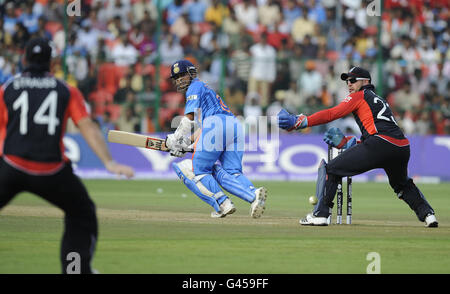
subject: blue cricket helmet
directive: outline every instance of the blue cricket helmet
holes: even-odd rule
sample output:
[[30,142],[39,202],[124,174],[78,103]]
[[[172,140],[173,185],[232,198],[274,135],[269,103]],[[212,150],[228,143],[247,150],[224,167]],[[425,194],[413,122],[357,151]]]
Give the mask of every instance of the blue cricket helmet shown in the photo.
[[186,60],[179,60],[175,62],[174,62],[171,67],[171,74],[170,78],[173,78],[180,74],[186,73],[195,74],[197,73],[197,69],[196,68],[190,61]]

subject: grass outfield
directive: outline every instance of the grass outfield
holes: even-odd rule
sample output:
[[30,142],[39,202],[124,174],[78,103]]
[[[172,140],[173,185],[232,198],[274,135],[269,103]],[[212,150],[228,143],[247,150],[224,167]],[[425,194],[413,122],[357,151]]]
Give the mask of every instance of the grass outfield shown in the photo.
[[[210,219],[210,206],[200,200],[178,181],[143,181],[85,180],[85,184],[97,206],[100,234],[93,266],[102,273],[335,273],[365,273],[370,261],[365,260],[368,252],[378,252],[381,258],[381,273],[450,273],[450,183],[438,184],[419,184],[420,188],[435,210],[440,223],[437,229],[425,228],[405,203],[399,200],[385,183],[363,183],[357,182],[353,184],[353,225],[333,225],[326,227],[303,227],[298,224],[298,219],[312,209],[307,197],[314,193],[315,183],[273,182],[265,184],[269,191],[266,212],[261,219],[252,219],[249,215],[249,204],[233,196],[237,211],[232,215],[223,219]],[[62,213],[37,197],[24,193],[15,198],[0,214],[0,273],[60,273],[59,249],[63,226]],[[158,193],[158,188],[162,188],[164,192]]]

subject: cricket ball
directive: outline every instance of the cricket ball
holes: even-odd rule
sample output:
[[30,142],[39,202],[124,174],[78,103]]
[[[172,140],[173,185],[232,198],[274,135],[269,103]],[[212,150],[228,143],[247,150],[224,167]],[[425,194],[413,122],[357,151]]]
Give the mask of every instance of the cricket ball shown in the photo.
[[309,202],[312,206],[313,205],[317,204],[318,200],[316,196],[310,196],[309,198]]

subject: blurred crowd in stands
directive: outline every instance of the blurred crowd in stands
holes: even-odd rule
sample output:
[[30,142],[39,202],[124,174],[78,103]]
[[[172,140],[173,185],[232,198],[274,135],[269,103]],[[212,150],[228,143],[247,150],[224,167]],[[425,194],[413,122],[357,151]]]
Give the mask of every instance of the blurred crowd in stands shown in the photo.
[[[106,132],[111,129],[149,133],[157,131],[170,131],[172,118],[183,113],[184,97],[176,92],[169,79],[171,63],[179,59],[188,58],[198,67],[199,77],[220,94],[235,114],[250,119],[262,115],[275,115],[282,106],[292,112],[308,114],[337,104],[348,95],[345,83],[340,80],[340,72],[346,72],[353,65],[365,67],[370,71],[379,96],[385,97],[395,112],[398,122],[407,134],[450,134],[450,0],[383,0],[383,11],[379,0],[162,0],[75,0],[80,6],[80,16],[68,16],[63,0],[13,1],[0,0],[0,84],[22,70],[21,58],[26,41],[35,35],[52,39],[55,53],[52,71],[56,76],[79,88],[90,106],[92,115]],[[359,133],[352,118],[337,122],[346,132]],[[324,130],[316,127],[308,131],[320,133]]]

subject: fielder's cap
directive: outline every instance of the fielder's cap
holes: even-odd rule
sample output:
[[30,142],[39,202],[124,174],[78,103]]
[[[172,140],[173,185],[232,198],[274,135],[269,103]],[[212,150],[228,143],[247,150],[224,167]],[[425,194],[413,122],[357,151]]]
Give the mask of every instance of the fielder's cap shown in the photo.
[[371,78],[370,73],[366,70],[360,67],[352,67],[349,71],[348,73],[342,73],[341,75],[341,79],[344,81],[348,79],[349,78],[362,78],[371,80]]
[[186,60],[179,60],[172,64],[171,69],[171,76],[169,77],[173,78],[178,75],[184,73],[192,71],[196,71],[196,68],[190,61]]
[[27,62],[31,64],[46,64],[50,62],[52,55],[52,49],[50,45],[50,41],[45,38],[38,37],[32,39],[28,41],[25,47],[25,57]]

